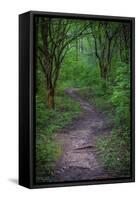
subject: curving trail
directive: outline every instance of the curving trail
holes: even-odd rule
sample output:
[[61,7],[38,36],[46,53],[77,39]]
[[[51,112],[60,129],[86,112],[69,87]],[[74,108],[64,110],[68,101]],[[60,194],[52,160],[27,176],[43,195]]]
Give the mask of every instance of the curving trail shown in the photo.
[[61,158],[57,162],[54,174],[52,178],[52,182],[59,182],[70,181],[102,179],[110,178],[110,176],[104,168],[103,164],[99,161],[98,157],[99,153],[96,148],[95,144],[96,138],[104,134],[110,133],[111,129],[111,125],[109,125],[109,121],[103,114],[99,112],[92,106],[86,101],[80,97],[77,93],[77,89],[73,88],[71,89],[66,89],[65,92],[76,101],[78,101],[83,109],[82,115],[78,118],[72,122],[72,124],[65,128],[59,133],[57,135],[57,140],[62,143],[63,152]]

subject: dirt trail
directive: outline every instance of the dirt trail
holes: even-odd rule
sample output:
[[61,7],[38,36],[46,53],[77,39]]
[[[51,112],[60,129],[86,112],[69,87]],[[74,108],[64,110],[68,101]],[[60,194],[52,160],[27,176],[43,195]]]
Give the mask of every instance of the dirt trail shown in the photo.
[[62,142],[63,149],[63,153],[60,160],[57,163],[54,175],[53,176],[52,181],[57,181],[59,182],[81,180],[91,180],[104,178],[108,178],[109,176],[101,162],[99,162],[98,155],[99,153],[96,148],[95,143],[97,137],[104,134],[109,133],[111,128],[108,121],[105,116],[101,113],[96,110],[96,109],[83,99],[77,94],[77,89],[73,88],[74,89],[66,89],[65,92],[75,100],[78,101],[83,109],[83,112],[81,116],[75,120],[74,120],[72,124],[62,130],[57,136],[58,141]]

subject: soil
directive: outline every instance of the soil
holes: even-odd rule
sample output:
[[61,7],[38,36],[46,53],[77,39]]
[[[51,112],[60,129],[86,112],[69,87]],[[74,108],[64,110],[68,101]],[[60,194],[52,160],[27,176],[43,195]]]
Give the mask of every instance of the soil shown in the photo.
[[70,89],[66,89],[65,92],[67,94],[75,100],[79,102],[82,109],[83,110],[81,116],[73,121],[71,124],[62,130],[57,134],[57,141],[62,144],[62,153],[61,157],[57,162],[54,172],[54,174],[51,180],[53,182],[78,181],[85,180],[90,180],[105,179],[110,178],[110,176],[104,167],[103,163],[99,160],[99,153],[96,147],[96,139],[105,134],[110,134],[111,130],[111,124],[105,115],[99,111],[93,106],[83,99],[77,93],[77,89],[74,88]]

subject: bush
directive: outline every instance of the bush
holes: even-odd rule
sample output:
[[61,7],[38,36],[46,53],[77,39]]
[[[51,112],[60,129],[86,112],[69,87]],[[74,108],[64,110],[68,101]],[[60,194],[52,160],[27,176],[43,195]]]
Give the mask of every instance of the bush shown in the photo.
[[89,62],[89,58],[91,58],[91,55],[83,55],[83,53],[82,52],[78,59],[76,59],[76,53],[75,49],[72,49],[66,56],[66,58],[63,63],[61,68],[60,77],[58,84],[59,85],[66,86],[63,88],[72,87],[82,87],[93,86],[93,84],[97,85],[100,80],[99,71],[99,69],[96,64],[91,62],[91,59]]
[[128,127],[129,129],[130,125],[130,68],[128,65],[121,63],[119,63],[116,67],[115,75],[114,84],[112,87],[112,93],[110,97],[109,101],[113,104],[116,115],[115,119],[117,127],[124,124],[125,128]]
[[130,156],[130,149],[131,151],[130,142],[130,135],[127,129],[122,134],[122,130],[118,129],[114,129],[116,130],[113,130],[110,136],[106,137],[101,137],[101,138],[97,140],[97,147],[101,153],[100,155],[101,159],[105,166],[111,174],[120,177],[120,176],[129,177],[130,175],[130,161],[131,163]]

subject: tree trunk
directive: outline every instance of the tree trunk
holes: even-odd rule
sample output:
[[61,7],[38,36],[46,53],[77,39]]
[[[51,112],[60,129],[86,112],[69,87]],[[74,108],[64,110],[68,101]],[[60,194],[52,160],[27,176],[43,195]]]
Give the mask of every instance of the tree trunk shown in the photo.
[[54,109],[55,107],[54,94],[54,90],[55,89],[51,88],[49,89],[48,90],[48,108],[50,109]]
[[78,61],[78,50],[79,46],[78,43],[79,43],[77,39],[76,41],[76,61]]
[[107,65],[102,64],[101,66],[100,64],[100,71],[101,77],[103,80],[107,80],[108,76],[108,69]]
[[107,87],[107,82],[108,74],[108,70],[106,65],[100,65],[100,72],[102,80],[101,84],[102,83],[103,92],[104,91],[106,91]]

